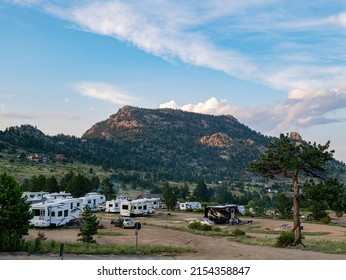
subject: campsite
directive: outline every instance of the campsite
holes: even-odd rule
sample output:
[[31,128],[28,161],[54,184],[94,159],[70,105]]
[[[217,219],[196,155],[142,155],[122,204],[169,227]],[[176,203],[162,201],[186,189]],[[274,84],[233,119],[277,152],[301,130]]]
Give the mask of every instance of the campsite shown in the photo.
[[[153,258],[190,259],[210,260],[223,259],[262,260],[297,260],[301,259],[312,260],[346,259],[346,254],[328,254],[300,248],[278,248],[266,245],[255,245],[239,243],[228,236],[204,234],[187,230],[187,226],[190,221],[198,217],[203,217],[203,213],[176,211],[171,212],[160,210],[154,214],[142,217],[135,217],[135,220],[141,223],[142,227],[138,234],[139,246],[149,244],[188,247],[195,249],[195,253],[153,256]],[[254,218],[242,217],[243,224],[239,225],[225,224],[215,226],[219,227],[221,232],[230,232],[236,228],[242,229],[250,239],[274,239],[281,231],[290,230],[292,225],[292,221],[269,218]],[[346,236],[346,217],[333,219],[334,224],[330,225],[302,222],[304,238],[304,242],[336,240],[344,241]],[[101,226],[99,233],[112,232],[117,234],[110,235],[100,234],[95,236],[96,244],[135,244],[136,240],[135,229],[126,229],[115,227],[111,224],[111,219],[118,218],[120,214],[97,212]],[[67,242],[76,242],[79,229],[62,227],[53,229],[31,229],[28,238],[34,239],[41,231],[47,239],[62,243]],[[100,259],[100,256],[80,256],[81,259]],[[126,258],[126,256],[103,256],[108,259]],[[41,256],[42,260],[48,256]],[[138,259],[144,256],[137,255]],[[58,258],[56,255],[49,258]],[[7,259],[3,255],[0,258]],[[129,256],[132,260],[135,256]]]

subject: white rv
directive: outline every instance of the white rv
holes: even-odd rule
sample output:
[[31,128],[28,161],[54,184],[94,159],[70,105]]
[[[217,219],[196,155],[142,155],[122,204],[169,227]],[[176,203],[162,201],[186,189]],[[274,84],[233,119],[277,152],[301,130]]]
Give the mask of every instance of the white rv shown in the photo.
[[123,216],[146,216],[146,215],[155,213],[155,210],[151,201],[148,201],[148,199],[136,199],[138,200],[126,201],[121,201],[120,208],[120,215]]
[[87,205],[93,210],[96,211],[100,208],[98,206],[105,203],[106,201],[106,197],[96,192],[89,192],[91,193],[87,193],[84,197],[80,197],[81,200],[82,198],[83,203],[83,207]]
[[106,201],[106,205],[105,212],[112,213],[120,213],[120,205],[122,200],[114,199],[112,200]]
[[194,210],[202,208],[202,206],[200,202],[183,202],[185,203],[180,203],[179,206],[180,210],[184,210],[183,211],[191,209],[192,210]]
[[72,194],[70,193],[68,193],[64,191],[59,191],[61,192],[56,192],[44,194],[43,197],[44,197],[48,200],[50,200],[55,199],[53,200],[60,199],[73,198]]
[[120,213],[121,206],[121,202],[124,201],[128,201],[128,197],[124,196],[119,196],[115,199],[111,199],[113,200],[106,201],[105,206],[105,212],[112,213]]
[[30,223],[37,227],[57,227],[65,225],[71,221],[78,219],[81,212],[83,208],[83,204],[81,199],[75,198],[68,198],[64,199],[50,199],[43,202],[34,204],[31,206],[31,210],[34,214],[34,216],[31,220]]
[[42,202],[44,198],[44,195],[48,194],[48,192],[41,191],[37,192],[33,192],[27,191],[28,192],[23,192],[22,197],[24,197],[26,202],[33,204],[36,203]]

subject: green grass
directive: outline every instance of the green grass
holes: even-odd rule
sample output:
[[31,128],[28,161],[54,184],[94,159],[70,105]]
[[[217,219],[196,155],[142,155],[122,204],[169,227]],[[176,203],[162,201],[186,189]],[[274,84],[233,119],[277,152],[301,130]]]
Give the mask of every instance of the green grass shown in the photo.
[[[138,254],[144,255],[153,254],[176,254],[193,253],[197,252],[194,249],[185,247],[163,246],[161,245],[139,245],[136,249],[136,246],[131,245],[109,244],[96,244],[98,243],[87,244],[79,242],[69,242],[64,244],[64,254],[87,254],[118,255],[123,254],[127,255]],[[30,253],[60,253],[60,243],[53,241],[44,241],[30,240],[25,242],[25,251],[28,251]]]

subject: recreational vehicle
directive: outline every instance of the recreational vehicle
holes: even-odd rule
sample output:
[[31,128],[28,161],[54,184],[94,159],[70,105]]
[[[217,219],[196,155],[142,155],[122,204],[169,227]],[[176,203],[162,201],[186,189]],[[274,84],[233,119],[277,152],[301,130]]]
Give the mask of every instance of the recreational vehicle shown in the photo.
[[106,205],[105,212],[112,213],[120,213],[120,207],[121,201],[124,201],[122,200],[115,199],[107,201],[106,200]]
[[43,202],[34,204],[31,206],[31,210],[34,214],[34,216],[31,220],[30,223],[36,227],[56,227],[63,226],[70,222],[79,218],[80,213],[83,208],[83,204],[81,199],[75,198],[67,198],[65,199],[54,199],[47,200]]
[[180,203],[179,206],[180,210],[190,210],[188,209],[194,210],[202,208],[202,207],[200,202],[183,202],[185,203]]
[[83,207],[87,205],[93,210],[95,211],[99,210],[99,207],[97,207],[101,204],[103,204],[107,201],[106,200],[105,196],[100,194],[96,192],[89,192],[91,193],[87,193],[84,197],[80,197],[81,200],[82,198],[83,203]]
[[146,215],[155,213],[155,209],[153,206],[152,202],[147,199],[136,199],[138,200],[126,201],[121,201],[120,208],[120,215],[123,216],[146,216]]
[[66,191],[60,191],[62,192],[58,192],[48,193],[43,196],[48,200],[50,200],[55,199],[53,200],[60,199],[73,198],[72,194],[70,193],[64,192]]
[[238,206],[236,205],[222,205],[220,206],[209,206],[205,207],[205,213],[204,217],[209,219],[213,221],[217,224],[225,224],[229,223],[234,224],[240,224],[241,222],[239,218],[239,213]]
[[44,198],[44,195],[48,194],[48,192],[41,191],[37,192],[33,192],[27,191],[28,192],[23,192],[22,197],[24,197],[26,202],[33,204],[36,203],[42,202]]

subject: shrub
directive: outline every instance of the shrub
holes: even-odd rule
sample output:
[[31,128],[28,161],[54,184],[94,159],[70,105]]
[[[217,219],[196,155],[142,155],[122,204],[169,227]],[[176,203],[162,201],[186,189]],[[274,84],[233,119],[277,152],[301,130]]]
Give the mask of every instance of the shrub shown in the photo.
[[195,222],[197,221],[190,223],[188,226],[189,229],[195,230],[206,231],[210,231],[212,230],[212,226],[208,225],[202,224],[199,222]]
[[241,236],[245,235],[245,231],[242,230],[238,228],[237,228],[233,230],[232,233],[234,236]]
[[321,222],[325,224],[329,224],[331,222],[331,218],[328,216],[325,217],[319,220],[321,221]]
[[294,241],[294,233],[291,231],[285,231],[287,232],[282,232],[278,238],[277,239],[276,245],[280,247],[286,247],[292,245]]

